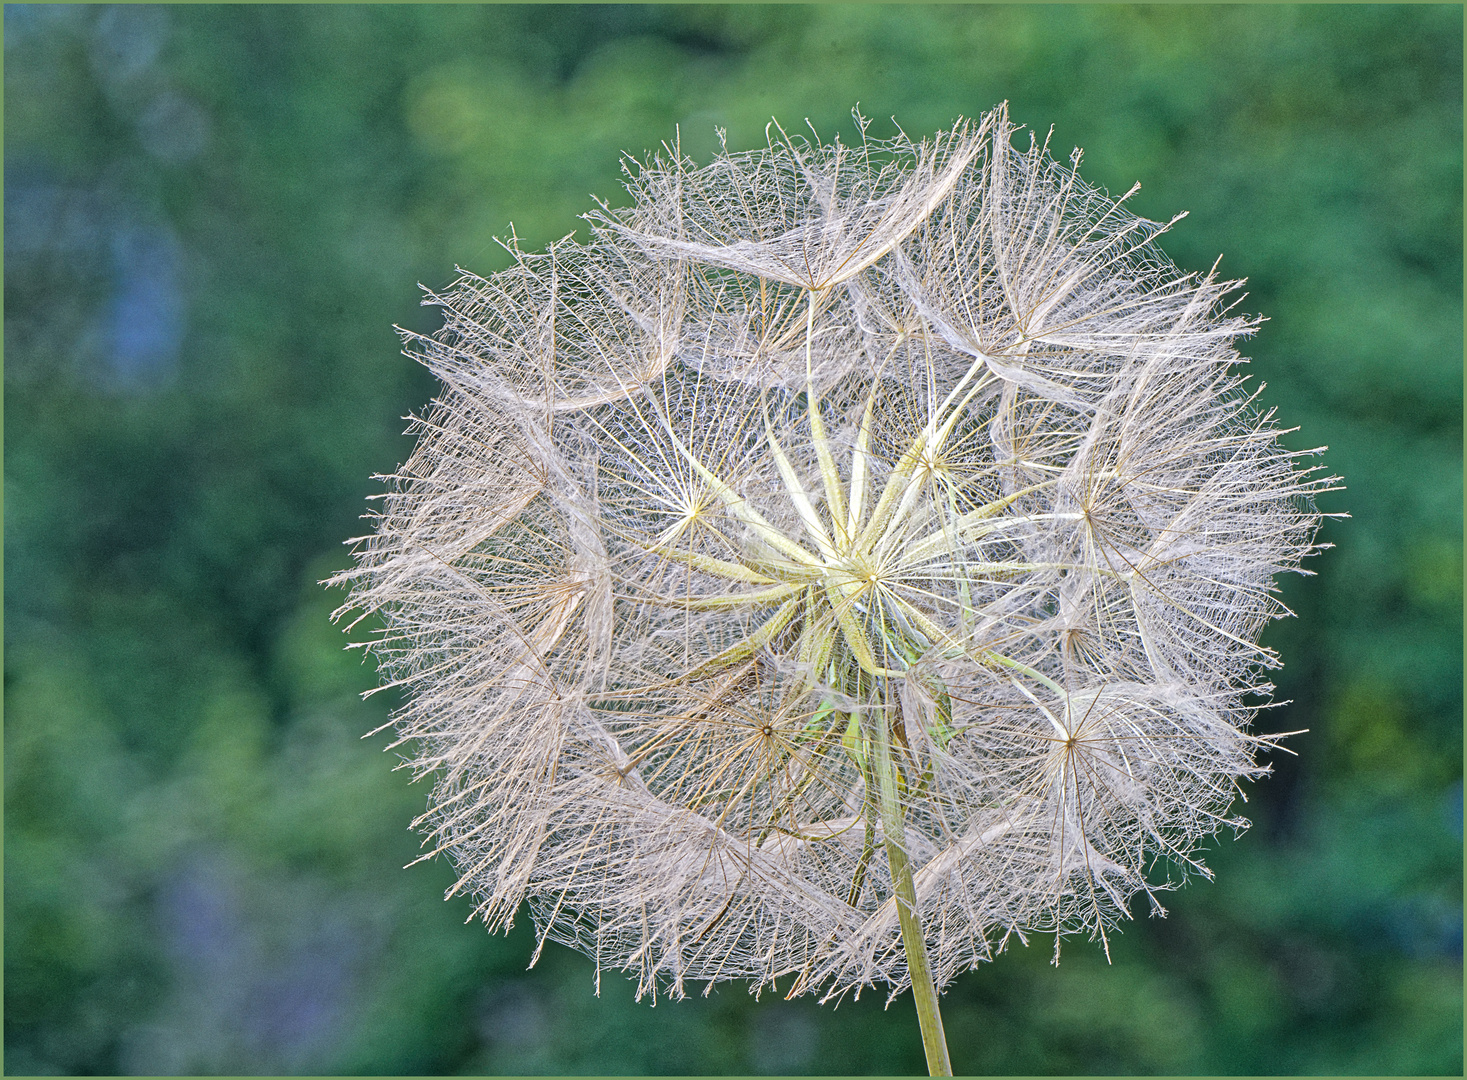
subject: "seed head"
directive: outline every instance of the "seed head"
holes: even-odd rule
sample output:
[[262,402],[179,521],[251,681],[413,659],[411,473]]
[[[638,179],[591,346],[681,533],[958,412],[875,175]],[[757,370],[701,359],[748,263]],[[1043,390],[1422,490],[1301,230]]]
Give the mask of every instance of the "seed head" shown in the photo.
[[1239,779],[1262,774],[1248,725],[1275,658],[1256,638],[1280,607],[1273,580],[1312,550],[1322,479],[1279,444],[1280,430],[1244,390],[1233,342],[1257,328],[1227,300],[1239,283],[1179,272],[1153,245],[1167,226],[1136,217],[1034,141],[1019,151],[1004,107],[924,142],[895,138],[823,145],[771,126],[767,148],[694,165],[675,148],[627,172],[631,206],[590,213],[590,237],[529,254],[510,241],[511,268],[428,296],[446,320],[434,337],[405,334],[410,349],[444,384],[349,571],[350,609],[383,615],[378,663],[408,697],[395,722],[415,773],[436,777],[424,827],[430,854],[448,852],[489,928],[505,928],[526,900],[540,935],[637,974],[640,993],[732,978],[830,994],[909,979],[884,843],[905,849],[937,985],[1031,932],[1107,934],[1137,891],[1156,896],[1195,869],[1200,840],[1247,823],[1229,813]]

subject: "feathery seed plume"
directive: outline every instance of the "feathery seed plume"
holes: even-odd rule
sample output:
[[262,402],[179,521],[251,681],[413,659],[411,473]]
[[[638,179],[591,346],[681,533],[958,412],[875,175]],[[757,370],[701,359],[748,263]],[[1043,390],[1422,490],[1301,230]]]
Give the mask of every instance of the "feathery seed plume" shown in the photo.
[[416,774],[436,778],[424,828],[430,853],[448,852],[489,928],[506,928],[525,900],[540,934],[635,975],[640,995],[732,978],[833,996],[880,981],[903,990],[917,961],[936,986],[1033,932],[1107,934],[1139,891],[1152,898],[1201,866],[1198,842],[1246,823],[1230,811],[1239,779],[1261,775],[1249,723],[1275,657],[1256,638],[1281,609],[1273,580],[1312,551],[1322,477],[1279,443],[1281,430],[1244,389],[1233,344],[1258,325],[1229,306],[1237,282],[1178,271],[1154,246],[1168,226],[1136,217],[1033,140],[1021,151],[1002,107],[925,142],[899,137],[820,144],[771,127],[767,147],[697,166],[674,149],[627,172],[631,206],[590,213],[590,236],[529,254],[510,241],[511,268],[428,296],[446,320],[433,337],[404,336],[444,385],[358,551],[347,610],[382,613],[379,666],[408,696],[395,722]]

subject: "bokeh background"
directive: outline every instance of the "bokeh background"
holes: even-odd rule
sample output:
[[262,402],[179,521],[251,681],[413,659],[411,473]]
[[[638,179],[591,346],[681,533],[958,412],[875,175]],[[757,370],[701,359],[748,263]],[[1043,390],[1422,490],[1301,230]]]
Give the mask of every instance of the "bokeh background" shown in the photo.
[[1287,662],[1264,730],[1309,729],[1248,794],[1253,830],[1215,843],[1216,882],[1188,885],[1165,920],[1137,919],[1111,948],[1069,941],[1057,969],[1044,939],[959,978],[943,1000],[953,1057],[960,1073],[1462,1073],[1462,6],[92,7],[7,5],[4,16],[5,438],[5,1067],[8,1073],[891,1073],[923,1070],[912,1006],[871,993],[834,1009],[723,985],[709,998],[634,1004],[631,984],[612,974],[594,996],[589,962],[553,945],[530,971],[530,926],[493,939],[474,923],[443,862],[401,869],[418,851],[406,827],[426,798],[383,752],[391,700],[358,698],[375,680],[327,617],[338,600],[315,583],[342,566],[374,481],[408,455],[403,416],[431,399],[434,382],[401,355],[391,324],[433,330],[415,287],[505,265],[495,239],[513,226],[529,249],[573,230],[595,194],[618,201],[620,153],[642,156],[680,129],[683,149],[706,160],[721,126],[735,149],[758,145],[769,117],[850,137],[852,107],[918,137],[1008,99],[1015,119],[1085,152],[1084,177],[1117,193],[1142,180],[1133,209],[1156,219],[1191,210],[1163,245],[1180,266],[1250,278],[1246,308],[1271,319],[1247,347],[1296,449],[1324,444],[1349,490],[1322,499],[1331,549],[1283,587],[1299,617],[1269,629]]

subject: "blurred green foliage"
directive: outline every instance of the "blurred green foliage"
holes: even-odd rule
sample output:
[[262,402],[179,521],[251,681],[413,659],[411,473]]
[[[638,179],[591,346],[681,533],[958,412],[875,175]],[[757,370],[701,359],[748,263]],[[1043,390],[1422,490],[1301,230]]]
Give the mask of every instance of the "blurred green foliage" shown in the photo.
[[472,925],[441,861],[399,871],[418,851],[405,827],[426,799],[385,756],[388,695],[359,700],[374,678],[326,618],[334,603],[314,583],[341,566],[378,473],[407,456],[401,416],[432,398],[432,380],[399,355],[390,323],[431,331],[412,289],[505,264],[494,238],[513,228],[530,249],[576,228],[592,193],[617,201],[619,154],[643,155],[668,138],[705,160],[721,126],[735,149],[758,144],[769,116],[849,136],[851,108],[920,136],[1007,99],[1017,120],[1087,150],[1084,177],[1117,192],[1143,180],[1134,208],[1154,218],[1193,212],[1164,242],[1177,264],[1249,277],[1248,309],[1271,317],[1249,351],[1298,448],[1324,444],[1349,490],[1324,499],[1332,550],[1283,587],[1299,617],[1269,631],[1287,662],[1266,730],[1310,729],[1249,794],[1255,829],[1211,854],[1219,880],[1180,891],[1167,920],[1140,920],[1112,945],[1113,965],[1085,942],[1016,948],[953,985],[943,1007],[959,1072],[1462,1073],[1462,6],[9,7],[5,11],[6,1055],[10,1073],[905,1072],[922,1067],[911,1006],[872,994],[830,1008],[722,987],[707,999],[639,1005],[613,972],[595,997],[588,961],[552,946],[531,971],[529,927],[494,940]]

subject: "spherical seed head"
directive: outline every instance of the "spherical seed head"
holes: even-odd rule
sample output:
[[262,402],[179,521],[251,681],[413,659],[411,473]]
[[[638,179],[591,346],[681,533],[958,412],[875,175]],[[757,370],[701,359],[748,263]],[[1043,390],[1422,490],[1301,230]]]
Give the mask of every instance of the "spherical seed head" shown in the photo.
[[[1004,107],[927,141],[861,139],[851,147],[771,131],[767,148],[696,166],[674,150],[628,171],[632,206],[592,213],[589,242],[562,241],[486,279],[465,273],[441,296],[445,327],[408,345],[445,383],[349,572],[350,609],[384,617],[375,649],[384,674],[408,693],[396,724],[417,772],[437,777],[424,827],[431,853],[449,852],[490,928],[506,927],[526,900],[540,933],[637,975],[641,992],[733,978],[831,994],[908,979],[884,845],[892,838],[906,851],[938,985],[1031,931],[1107,933],[1139,890],[1152,897],[1195,868],[1198,841],[1246,822],[1229,814],[1238,779],[1261,774],[1248,724],[1273,655],[1255,643],[1265,622],[1282,614],[1273,580],[1314,548],[1313,494],[1329,482],[1299,464],[1243,388],[1233,343],[1258,325],[1228,306],[1235,283],[1178,271],[1153,244],[1165,226],[1136,217],[1031,140],[1021,151]],[[890,753],[896,814],[880,813],[878,754]]]

